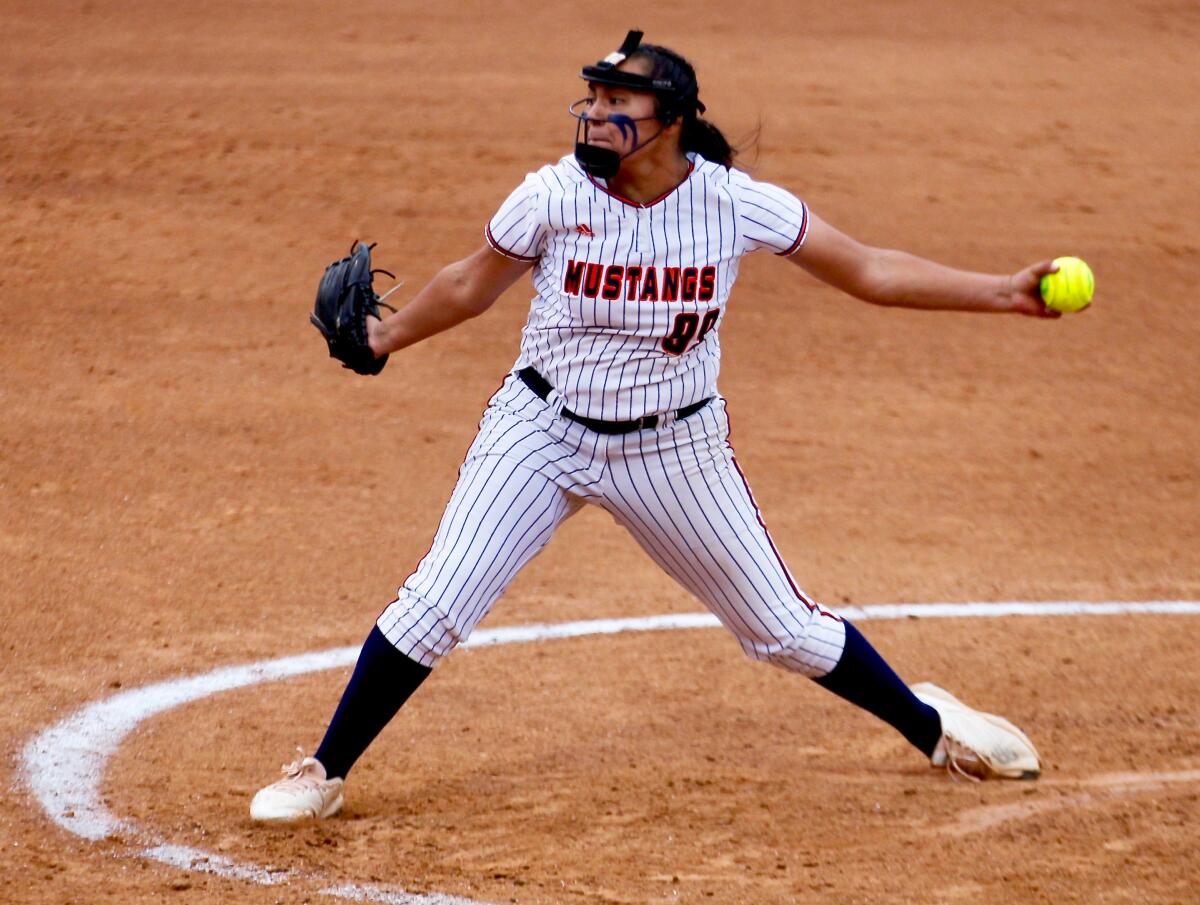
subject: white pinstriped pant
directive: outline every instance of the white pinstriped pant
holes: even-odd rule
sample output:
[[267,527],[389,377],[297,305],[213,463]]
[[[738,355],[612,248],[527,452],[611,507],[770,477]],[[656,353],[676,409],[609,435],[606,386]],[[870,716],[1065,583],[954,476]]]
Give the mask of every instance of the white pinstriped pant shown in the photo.
[[466,639],[520,570],[547,544],[558,525],[589,501],[606,509],[668,574],[699,598],[736,637],[747,655],[816,678],[834,668],[844,647],[845,629],[841,619],[815,604],[798,588],[775,549],[727,440],[728,422],[722,398],[681,422],[669,415],[654,429],[619,435],[601,435],[557,414],[561,407],[539,398],[512,374],[490,401],[430,550],[377,621],[379,629],[406,656],[430,667]]

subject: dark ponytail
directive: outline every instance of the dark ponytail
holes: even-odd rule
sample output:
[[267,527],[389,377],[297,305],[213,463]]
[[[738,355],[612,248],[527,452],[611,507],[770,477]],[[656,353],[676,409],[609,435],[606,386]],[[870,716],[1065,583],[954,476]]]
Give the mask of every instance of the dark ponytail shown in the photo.
[[684,117],[680,142],[683,152],[695,152],[707,160],[720,164],[729,169],[737,153],[717,126],[693,113]]
[[651,65],[650,78],[669,80],[677,89],[672,95],[656,94],[657,114],[667,126],[677,119],[683,120],[679,144],[684,153],[693,152],[717,164],[730,168],[737,153],[717,126],[701,116],[698,81],[692,64],[679,54],[667,48],[651,44],[641,44],[629,59],[646,59]]

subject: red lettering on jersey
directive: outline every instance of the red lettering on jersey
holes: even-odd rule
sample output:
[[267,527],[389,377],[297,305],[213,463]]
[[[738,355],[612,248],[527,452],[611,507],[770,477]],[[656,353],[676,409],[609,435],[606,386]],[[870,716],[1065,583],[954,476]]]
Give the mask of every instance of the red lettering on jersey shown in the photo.
[[680,268],[676,267],[664,267],[663,272],[662,288],[660,296],[662,301],[677,301],[679,292]]
[[563,289],[566,294],[611,300],[620,299],[623,287],[625,299],[631,301],[713,301],[716,289],[717,267],[713,265],[686,268],[668,267],[661,268],[597,264],[569,259],[565,265]]
[[714,298],[715,290],[716,267],[711,264],[702,268],[700,272],[700,280],[698,297],[699,301],[706,302],[710,301]]
[[658,301],[658,287],[657,268],[653,267],[647,267],[638,301]]
[[607,300],[614,300],[620,297],[623,280],[624,267],[620,265],[610,265],[607,269],[605,273],[604,281],[601,293],[601,297]]
[[[626,296],[626,300],[636,300],[638,295],[639,283],[642,276],[642,268],[637,266],[631,266],[626,268],[625,277],[625,281],[627,285]],[[648,268],[652,271],[654,268]]]
[[585,264],[571,259],[567,264],[565,273],[563,291],[571,295],[579,294],[583,275],[585,268]]
[[587,266],[583,289],[584,296],[594,299],[598,296],[601,284],[603,271],[603,265],[590,263]]
[[695,301],[696,296],[698,273],[697,268],[693,267],[688,267],[683,269],[682,280],[682,299],[685,301]]

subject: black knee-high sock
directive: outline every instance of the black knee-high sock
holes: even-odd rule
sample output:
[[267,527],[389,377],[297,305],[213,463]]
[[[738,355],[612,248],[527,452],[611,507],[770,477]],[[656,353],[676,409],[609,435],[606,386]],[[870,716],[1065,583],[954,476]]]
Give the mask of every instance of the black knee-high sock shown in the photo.
[[320,746],[314,756],[325,767],[328,778],[345,777],[356,761],[431,671],[398,651],[376,626],[366,639],[354,670]]
[[931,755],[941,735],[940,718],[935,710],[919,700],[856,628],[847,621],[845,647],[841,658],[832,671],[815,681],[832,692],[884,720],[894,727],[927,756]]

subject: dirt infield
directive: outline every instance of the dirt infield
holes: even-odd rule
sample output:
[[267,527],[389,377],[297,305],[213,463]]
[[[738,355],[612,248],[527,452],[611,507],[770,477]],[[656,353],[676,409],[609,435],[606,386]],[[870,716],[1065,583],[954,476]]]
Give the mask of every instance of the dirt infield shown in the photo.
[[[482,224],[525,172],[568,151],[577,67],[611,48],[631,24],[694,58],[711,117],[735,137],[762,127],[752,169],[802,195],[821,216],[859,238],[972,268],[1006,271],[1054,254],[1080,254],[1098,273],[1095,310],[1056,322],[878,310],[849,300],[768,258],[747,260],[721,335],[735,444],[779,546],[807,590],[823,602],[1200,599],[1200,386],[1196,381],[1200,107],[1200,9],[1185,3],[757,3],[731,21],[728,4],[685,2],[651,14],[634,4],[405,4],[79,2],[37,6],[0,0],[6,36],[0,66],[0,617],[2,621],[0,885],[19,902],[333,902],[310,883],[265,887],[144,862],[119,837],[92,844],[55,828],[24,788],[17,761],[30,736],[84,704],[121,690],[226,665],[356,643],[427,546],[484,403],[514,359],[530,291],[524,280],[482,318],[396,356],[378,380],[356,378],[332,364],[305,316],[322,266],[360,235],[414,287],[482,242]],[[1194,902],[1200,874],[1194,842],[1200,803],[1200,620],[1179,615],[872,622],[864,629],[906,677],[932,679],[1019,722],[1041,747],[1048,769],[1038,784],[970,785],[932,772],[889,730],[800,679],[747,661],[720,630],[577,639],[458,653],[442,665],[355,771],[344,817],[293,831],[251,827],[247,799],[298,744],[314,746],[340,691],[344,670],[226,693],[150,719],[113,755],[103,786],[109,807],[172,840],[240,860],[494,903]],[[497,606],[486,627],[698,610],[603,513],[589,510],[572,520]]]

